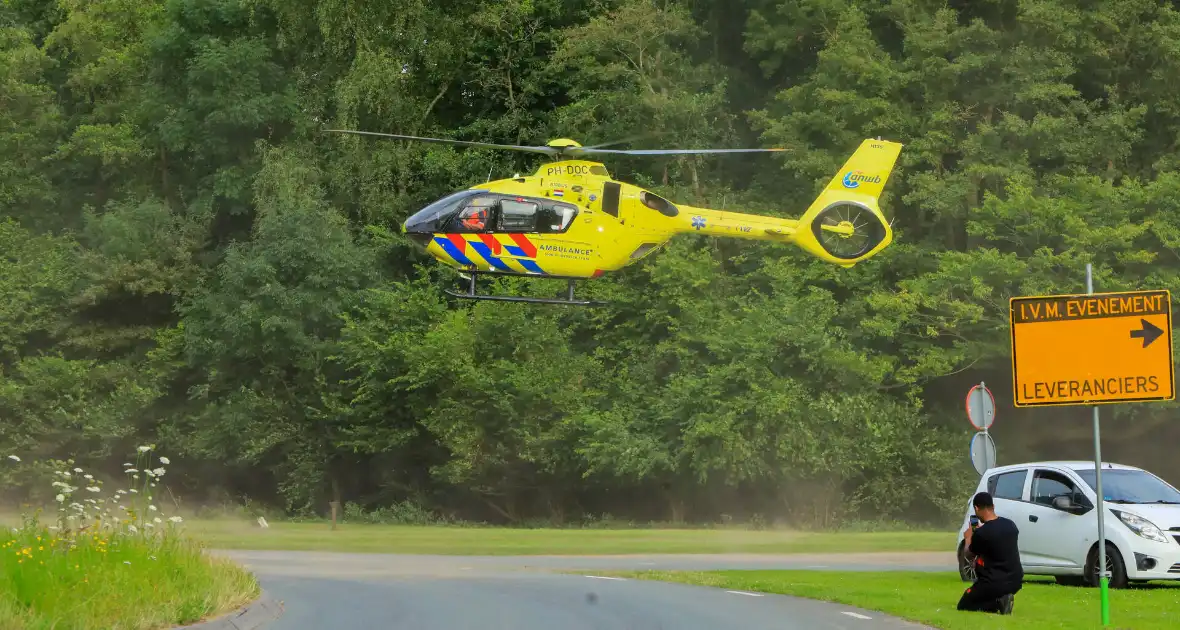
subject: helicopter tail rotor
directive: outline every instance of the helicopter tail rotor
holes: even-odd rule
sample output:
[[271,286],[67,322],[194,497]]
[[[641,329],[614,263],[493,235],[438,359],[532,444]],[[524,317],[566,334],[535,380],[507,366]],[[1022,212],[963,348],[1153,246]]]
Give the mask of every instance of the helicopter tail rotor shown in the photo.
[[799,229],[795,237],[795,243],[817,257],[845,267],[850,267],[882,250],[892,241],[892,222],[886,219],[878,204],[880,195],[894,168],[902,147],[900,143],[878,139],[865,139],[799,220]]

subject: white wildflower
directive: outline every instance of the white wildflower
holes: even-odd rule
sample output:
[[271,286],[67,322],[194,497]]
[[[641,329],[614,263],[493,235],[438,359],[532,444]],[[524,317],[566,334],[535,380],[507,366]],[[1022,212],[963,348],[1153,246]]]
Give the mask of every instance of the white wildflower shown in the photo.
[[150,511],[156,511],[157,509],[157,507],[153,505],[149,505],[148,507]]
[[51,486],[61,488],[66,488],[69,486],[63,482],[59,481],[55,481],[51,483]]
[[161,456],[159,459],[160,462],[165,465],[169,465],[171,463],[170,462],[169,458]]
[[62,494],[57,494],[55,498],[57,502],[62,503],[60,502],[64,502],[65,498],[66,497]]
[[179,523],[183,521],[182,517],[178,516],[173,516],[168,519],[169,521],[175,523]]
[[159,517],[155,517],[153,520],[153,522],[158,524],[161,523],[162,523],[162,521]]
[[131,488],[130,491],[132,493],[138,493],[138,490],[134,488]]
[[76,473],[81,473],[84,471],[80,468],[75,467],[73,470]]
[[127,492],[125,490],[121,489],[117,489],[116,492],[118,494],[127,494]]
[[91,474],[87,474],[83,477],[89,480],[93,480],[93,476]]
[[90,486],[86,488],[86,490],[92,492],[100,492],[100,488],[94,486]]
[[144,523],[144,527],[147,528],[152,528],[155,526],[151,523]]
[[133,468],[129,468],[124,471],[126,473],[137,473],[138,471],[137,469]]
[[150,451],[152,448],[152,446],[145,445],[143,446],[139,446],[137,450],[142,453]]
[[21,460],[18,456],[14,455],[9,455],[8,458],[13,461],[20,462]]
[[134,525],[128,524],[128,530],[132,533],[137,533],[137,529]]
[[153,474],[158,477],[163,476],[165,473],[165,469],[161,467],[158,467],[152,471]]

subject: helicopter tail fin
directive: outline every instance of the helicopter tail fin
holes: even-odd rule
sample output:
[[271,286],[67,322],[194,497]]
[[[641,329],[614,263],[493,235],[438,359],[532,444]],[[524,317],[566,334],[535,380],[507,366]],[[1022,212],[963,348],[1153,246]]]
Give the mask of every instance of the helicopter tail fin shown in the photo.
[[794,243],[816,257],[841,266],[850,267],[878,253],[892,242],[892,228],[879,208],[878,200],[893,171],[903,144],[879,139],[866,139],[844,164],[799,220]]

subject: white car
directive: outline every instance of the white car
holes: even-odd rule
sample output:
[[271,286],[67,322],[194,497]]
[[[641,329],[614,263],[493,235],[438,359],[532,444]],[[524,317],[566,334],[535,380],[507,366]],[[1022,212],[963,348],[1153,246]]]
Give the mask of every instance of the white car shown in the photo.
[[[988,469],[975,491],[987,491],[992,495],[997,515],[1011,519],[1019,530],[1019,550],[1025,575],[1052,575],[1062,584],[1097,586],[1098,542],[1094,463],[1081,461],[1030,462]],[[1139,468],[1103,462],[1102,476],[1107,564],[1112,589],[1126,586],[1129,581],[1180,580],[1180,491],[1158,477]],[[957,544],[960,575],[965,582],[974,580],[974,556],[963,547],[963,533],[974,510],[969,497]]]

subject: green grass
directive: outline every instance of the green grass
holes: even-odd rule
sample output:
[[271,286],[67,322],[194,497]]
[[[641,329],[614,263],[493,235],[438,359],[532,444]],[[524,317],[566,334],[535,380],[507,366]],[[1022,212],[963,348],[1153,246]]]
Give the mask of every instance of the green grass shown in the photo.
[[109,531],[67,538],[58,537],[45,527],[25,527],[14,533],[10,529],[0,534],[0,627],[9,630],[57,629],[124,629],[147,630],[188,624],[233,610],[259,596],[259,586],[250,574],[228,562],[207,556],[195,542],[178,534],[157,535],[127,534]]
[[[127,487],[108,492],[103,481],[75,466],[73,461],[48,461],[52,470],[49,486],[54,487],[56,508],[50,524],[42,523],[41,513],[22,513],[20,522],[0,529],[0,629],[9,630],[160,630],[190,624],[227,613],[260,596],[260,586],[251,574],[227,560],[205,553],[203,547],[179,529],[180,516],[166,517],[154,500],[154,492],[170,461],[165,457],[154,458],[153,446],[143,446],[124,471]],[[7,461],[21,463],[20,457],[9,455]]]
[[[956,611],[956,604],[966,586],[956,573],[798,571],[737,571],[681,572],[652,571],[599,573],[607,575],[693,584],[731,589],[791,595],[833,602],[881,612],[946,630],[1011,629],[1029,630],[1101,628],[1098,589],[1058,586],[1050,579],[1031,577],[1016,597],[1013,616],[1006,616]],[[1131,588],[1110,591],[1111,629],[1160,630],[1177,627],[1177,617],[1180,613],[1180,586],[1159,582]]]
[[340,524],[335,532],[328,523],[272,523],[265,529],[254,523],[236,520],[187,521],[187,529],[201,537],[213,549],[308,550],[354,552],[462,555],[603,555],[626,554],[787,553],[925,551],[954,552],[956,532],[864,532],[830,533],[781,531],[752,531],[733,529],[646,529],[624,530],[583,529],[525,529],[357,524]]

